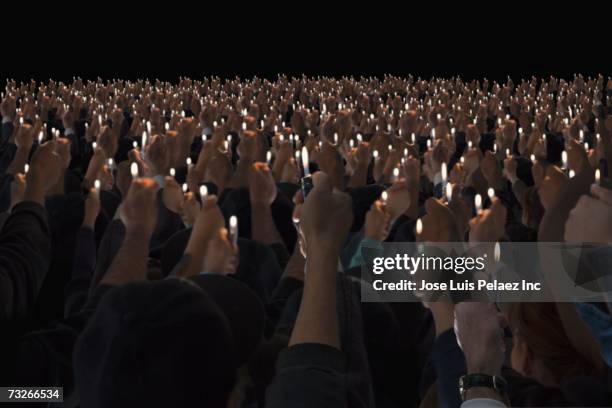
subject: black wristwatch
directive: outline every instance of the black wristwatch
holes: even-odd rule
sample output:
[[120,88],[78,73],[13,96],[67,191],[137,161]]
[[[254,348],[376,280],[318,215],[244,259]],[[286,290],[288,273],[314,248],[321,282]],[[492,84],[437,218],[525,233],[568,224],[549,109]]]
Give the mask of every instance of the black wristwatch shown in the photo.
[[484,387],[492,389],[502,395],[506,392],[507,386],[507,381],[500,376],[474,373],[475,374],[467,374],[460,377],[459,382],[459,390],[462,401],[465,401],[467,389],[477,387]]

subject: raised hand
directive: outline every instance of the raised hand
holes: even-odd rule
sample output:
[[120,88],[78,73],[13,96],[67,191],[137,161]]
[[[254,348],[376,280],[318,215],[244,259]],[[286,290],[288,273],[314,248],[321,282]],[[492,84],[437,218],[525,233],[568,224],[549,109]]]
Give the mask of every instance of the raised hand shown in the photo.
[[275,199],[277,194],[276,185],[271,171],[266,163],[257,162],[253,164],[250,175],[249,192],[251,205],[257,205],[270,206]]
[[591,196],[587,195],[582,195],[575,206],[571,211],[565,225],[565,241],[570,242],[581,242],[608,243],[612,242],[612,231],[610,227],[612,224],[612,191],[599,185],[595,184],[591,186]]
[[381,242],[385,240],[389,233],[390,228],[391,216],[387,210],[386,212],[385,206],[381,200],[377,200],[372,205],[366,215],[364,227],[364,236]]

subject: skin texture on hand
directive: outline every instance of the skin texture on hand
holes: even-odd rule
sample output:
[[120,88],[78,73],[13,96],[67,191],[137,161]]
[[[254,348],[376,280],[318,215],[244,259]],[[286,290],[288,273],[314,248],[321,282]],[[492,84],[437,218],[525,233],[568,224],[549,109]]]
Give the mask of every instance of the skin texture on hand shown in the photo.
[[317,343],[339,348],[340,344],[336,300],[336,278],[338,257],[340,253],[341,243],[348,232],[352,221],[352,213],[350,209],[351,201],[348,195],[334,191],[331,180],[324,174],[319,172],[313,175],[314,187],[300,209],[300,227],[305,237],[307,244],[306,276],[302,301],[296,322],[289,342],[289,346],[304,343]]
[[111,285],[121,285],[131,282],[145,280],[147,272],[147,263],[150,239],[157,219],[157,206],[155,198],[159,187],[154,180],[146,178],[134,179],[125,199],[119,208],[121,220],[125,227],[125,236],[122,244],[112,263],[100,283]]

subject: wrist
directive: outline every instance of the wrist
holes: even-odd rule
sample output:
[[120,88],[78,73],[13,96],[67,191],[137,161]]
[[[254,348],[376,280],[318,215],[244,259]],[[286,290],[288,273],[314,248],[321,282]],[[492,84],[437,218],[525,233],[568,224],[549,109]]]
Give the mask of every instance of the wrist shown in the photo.
[[501,373],[501,366],[492,361],[488,361],[487,356],[480,357],[482,358],[468,359],[466,357],[466,362],[467,374],[482,374],[499,376]]
[[306,238],[306,252],[307,256],[305,257],[311,262],[314,260],[319,263],[330,262],[336,262],[340,254],[340,249],[333,246],[335,245],[330,245],[328,240],[322,239],[315,239],[315,240]]
[[97,218],[97,214],[95,215],[85,214],[83,221],[81,226],[84,228],[89,228],[93,230],[94,230],[95,223]]
[[154,226],[151,226],[139,224],[126,225],[125,238],[126,242],[128,240],[144,244],[147,247],[152,234]]
[[253,211],[262,212],[271,212],[271,207],[269,203],[265,201],[251,200],[251,204],[252,208]]
[[30,201],[38,203],[44,206],[44,199],[45,195],[44,190],[36,186],[30,186],[29,183],[26,186],[25,192],[23,197],[23,201]]

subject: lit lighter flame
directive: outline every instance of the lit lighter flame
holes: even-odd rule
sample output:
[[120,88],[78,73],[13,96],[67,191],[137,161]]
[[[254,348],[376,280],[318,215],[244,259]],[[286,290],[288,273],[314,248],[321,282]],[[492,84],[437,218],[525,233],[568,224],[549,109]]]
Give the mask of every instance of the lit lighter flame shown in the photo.
[[451,183],[447,183],[445,187],[445,193],[447,201],[448,202],[450,203],[452,199],[452,187]]
[[476,194],[474,198],[474,202],[477,215],[478,214],[482,211],[482,198],[480,194]]
[[569,173],[569,178],[573,178],[575,176],[575,172],[574,170],[570,170]]
[[495,196],[495,192],[493,188],[488,188],[487,192],[488,198],[492,200]]
[[561,156],[562,162],[562,166],[563,168],[567,168],[567,164],[568,158],[567,151],[563,150],[565,151],[562,151]]
[[601,174],[600,169],[596,169],[595,172],[595,182],[596,184],[600,184]]
[[230,236],[231,240],[234,244],[235,245],[237,244],[238,232],[238,221],[236,216],[232,215],[229,220],[230,231]]
[[182,188],[183,193],[186,193],[188,190],[188,185],[187,183],[183,183]]
[[394,180],[397,180],[399,176],[400,172],[399,167],[398,169],[397,167],[393,169],[393,176]]
[[24,174],[27,174],[29,170],[29,166],[30,168],[29,164],[26,163],[24,166]]
[[374,150],[373,152],[373,156],[374,160],[377,160],[379,155],[379,154],[378,150]]
[[381,199],[384,204],[386,204],[388,199],[388,195],[387,191],[383,191],[381,194]]
[[446,163],[442,163],[441,168],[441,174],[442,182],[445,183],[446,183],[447,179],[447,165]]
[[272,153],[269,149],[266,154],[266,160],[269,165],[271,164],[272,157]]
[[170,168],[169,172],[170,176],[175,177],[176,171],[174,168]]
[[133,162],[130,167],[131,176],[134,178],[136,178],[138,175],[139,174],[138,167],[137,163]]
[[421,234],[423,230],[423,226],[421,218],[418,218],[416,222],[416,226],[415,231],[416,229],[416,234],[419,235]]
[[186,163],[187,167],[191,166],[192,164],[192,159],[189,157],[186,158]]
[[100,180],[96,179],[94,182],[95,193],[99,195],[100,190],[101,186]]
[[305,145],[302,149],[301,154],[302,163],[304,174],[305,178],[306,177],[310,174],[309,169],[309,155],[306,147]]
[[494,260],[499,263],[501,255],[501,251],[499,242],[496,242],[494,248]]
[[199,187],[199,191],[200,197],[204,197],[208,194],[208,190],[206,185],[202,185]]

